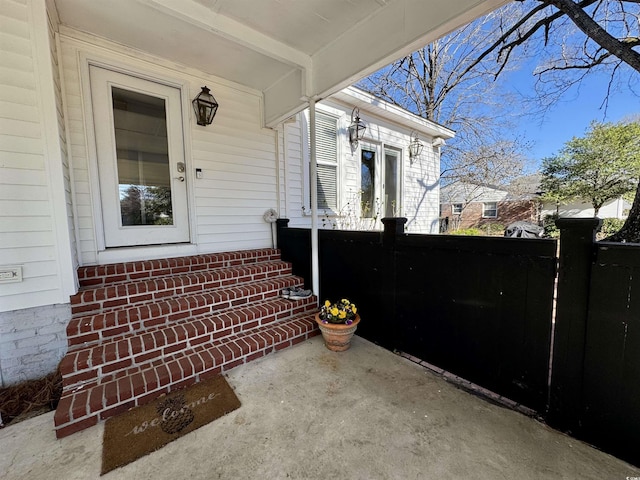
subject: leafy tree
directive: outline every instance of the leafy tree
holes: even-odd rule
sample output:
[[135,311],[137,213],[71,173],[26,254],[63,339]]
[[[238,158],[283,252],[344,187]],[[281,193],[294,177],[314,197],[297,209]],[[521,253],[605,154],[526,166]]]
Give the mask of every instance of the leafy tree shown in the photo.
[[640,176],[640,123],[621,123],[615,124],[593,122],[583,138],[574,138],[567,142],[558,155],[544,160],[542,171],[543,176],[541,185],[546,197],[559,203],[575,199],[589,200],[597,216],[604,203],[633,190]]
[[[479,56],[479,61],[498,50],[501,65],[506,65],[517,51],[528,47],[527,54],[540,55],[541,61],[535,73],[538,78],[538,99],[544,108],[552,104],[573,85],[579,85],[584,78],[595,71],[606,72],[611,76],[607,90],[603,95],[603,104],[606,108],[610,93],[621,88],[637,92],[640,69],[640,29],[638,0],[526,0],[527,12],[516,22],[503,28],[499,39]],[[631,210],[622,230],[607,239],[613,241],[640,242],[640,182],[638,182]]]

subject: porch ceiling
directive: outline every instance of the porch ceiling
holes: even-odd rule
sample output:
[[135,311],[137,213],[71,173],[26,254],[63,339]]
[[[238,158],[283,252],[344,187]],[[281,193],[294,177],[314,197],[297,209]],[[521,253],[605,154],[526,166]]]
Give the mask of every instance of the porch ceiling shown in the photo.
[[306,97],[321,99],[351,84],[381,67],[464,24],[504,4],[507,0],[450,0],[446,1],[404,0],[112,0],[105,2],[90,0],[54,0],[62,25],[84,31],[264,92],[264,125],[273,126],[306,106]]

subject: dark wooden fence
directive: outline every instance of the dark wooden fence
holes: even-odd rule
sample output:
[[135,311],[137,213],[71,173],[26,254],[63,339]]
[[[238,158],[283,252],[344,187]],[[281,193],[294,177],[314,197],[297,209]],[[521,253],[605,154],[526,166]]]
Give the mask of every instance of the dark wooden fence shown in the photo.
[[[320,294],[321,300],[347,297],[358,305],[363,319],[359,327],[358,334],[389,349],[403,351],[525,405],[539,412],[545,411],[547,399],[556,241],[543,240],[403,234],[403,219],[385,219],[385,232],[352,232],[325,230],[319,232]],[[308,230],[284,228],[282,221],[277,235],[283,258],[294,263],[294,272],[310,280],[310,234]]]
[[[385,219],[385,232],[319,231],[320,299],[347,297],[359,305],[363,320],[358,329],[358,334],[387,348],[401,350],[536,410],[550,425],[640,466],[640,245],[594,242],[598,219],[560,219],[557,223],[561,233],[555,317],[552,343],[552,313],[556,263],[556,241],[546,240],[403,234],[403,219]],[[279,221],[278,242],[284,259],[294,262],[294,273],[311,280],[310,230],[286,228],[287,221]],[[548,387],[550,356],[552,368]]]
[[593,242],[597,220],[559,220],[558,225],[561,229],[561,265],[558,288],[558,301],[552,382],[548,421],[552,426],[566,431],[636,465],[640,465],[640,245],[615,243]]

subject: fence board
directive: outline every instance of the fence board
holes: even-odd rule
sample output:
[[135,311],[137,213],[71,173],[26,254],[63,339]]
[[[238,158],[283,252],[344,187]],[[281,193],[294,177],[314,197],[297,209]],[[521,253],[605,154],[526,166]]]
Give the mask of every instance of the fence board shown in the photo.
[[636,464],[640,464],[640,381],[640,248],[636,245],[618,245],[614,246],[608,245],[597,248],[596,259],[592,268],[589,307],[585,347],[584,372],[584,387],[580,436],[606,450]]
[[553,284],[555,272],[555,242],[540,240],[521,242],[517,239],[489,238],[456,238],[442,237],[442,242],[426,237],[423,242],[414,237],[398,241],[396,254],[398,258],[398,316],[403,333],[399,348],[419,358],[541,412],[546,406]]
[[[551,240],[516,239],[427,235],[384,235],[378,232],[352,232],[321,230],[319,234],[321,300],[347,297],[358,305],[363,320],[358,327],[358,334],[387,348],[406,352],[540,412],[546,407],[556,243]],[[306,240],[292,228],[279,230],[279,245],[286,260],[302,259]]]

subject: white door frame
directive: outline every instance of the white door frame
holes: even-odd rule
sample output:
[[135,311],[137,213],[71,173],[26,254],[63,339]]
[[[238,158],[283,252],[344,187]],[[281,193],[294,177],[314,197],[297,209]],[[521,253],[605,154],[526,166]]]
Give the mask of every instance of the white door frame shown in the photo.
[[[144,259],[196,254],[198,249],[195,240],[197,236],[194,208],[195,202],[193,183],[195,177],[191,163],[191,140],[190,133],[192,120],[191,115],[190,84],[182,78],[173,77],[172,73],[161,67],[147,66],[143,69],[122,61],[95,53],[79,52],[78,57],[82,98],[82,105],[85,121],[84,127],[87,143],[87,163],[92,209],[92,217],[94,236],[93,240],[96,248],[97,260],[98,264]],[[192,243],[160,246],[106,249],[104,239],[103,214],[101,206],[94,118],[91,100],[91,92],[89,68],[92,65],[170,86],[180,89],[183,115],[183,132],[189,212],[190,237]]]
[[[94,113],[98,118],[94,120],[98,158],[98,168],[105,235],[104,235],[106,247],[122,247],[190,242],[189,231],[184,149],[183,145],[182,116],[180,105],[180,90],[164,85],[99,67],[91,66],[90,71],[90,80],[92,84],[92,101]],[[141,94],[148,98],[160,99],[163,105],[166,123],[155,122],[148,126],[156,129],[161,128],[167,135],[160,137],[160,142],[164,140],[167,150],[167,160],[165,174],[161,176],[163,183],[166,179],[171,192],[171,225],[145,224],[125,225],[122,220],[121,207],[121,195],[118,178],[120,174],[116,159],[118,157],[114,127],[116,118],[112,100],[113,88],[118,88],[124,91]],[[132,128],[127,135],[135,146],[141,141],[147,142],[143,150],[157,151],[156,140],[147,134],[135,133],[137,124],[135,119],[146,122],[146,117],[131,115],[127,129]],[[138,165],[138,177],[153,170],[140,170],[140,153],[132,166]],[[147,184],[143,178],[137,178],[136,185]]]

